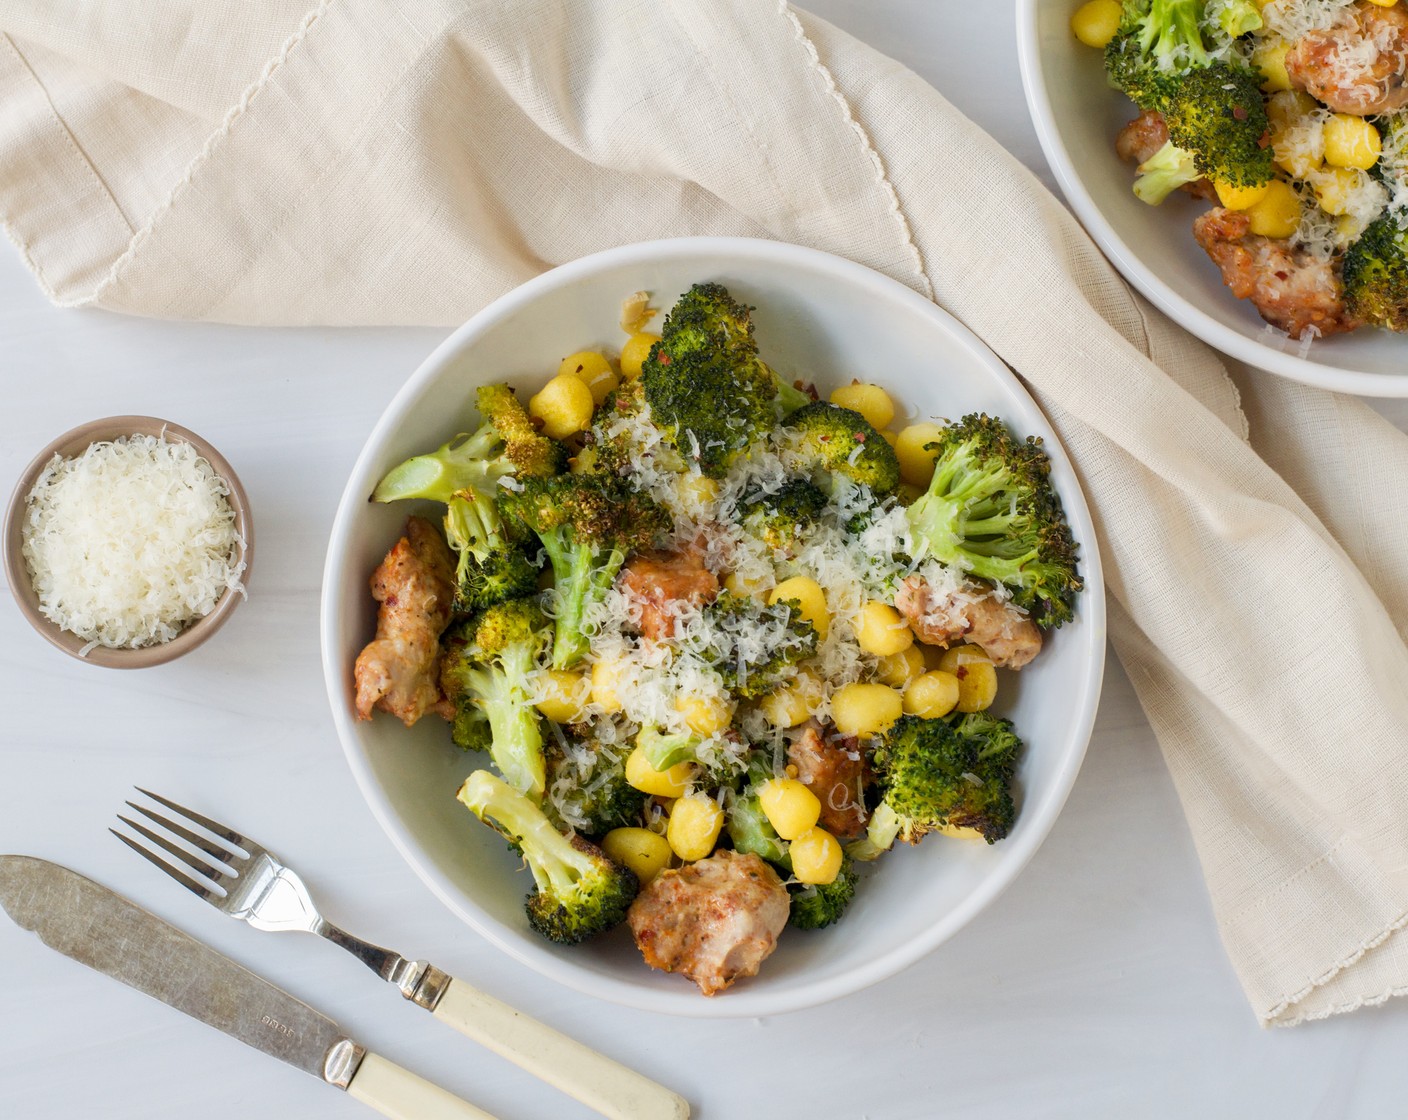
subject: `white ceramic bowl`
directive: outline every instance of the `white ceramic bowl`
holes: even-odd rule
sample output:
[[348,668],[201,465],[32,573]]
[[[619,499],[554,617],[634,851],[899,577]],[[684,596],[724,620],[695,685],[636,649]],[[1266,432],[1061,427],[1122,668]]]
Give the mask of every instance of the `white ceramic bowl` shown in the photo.
[[1365,329],[1315,342],[1302,358],[1299,344],[1274,336],[1249,302],[1235,299],[1222,282],[1219,272],[1191,235],[1192,220],[1208,205],[1178,191],[1158,209],[1140,202],[1132,192],[1133,172],[1114,152],[1114,135],[1137,111],[1123,95],[1107,86],[1100,54],[1076,40],[1069,27],[1070,16],[1083,0],[1017,0],[1019,61],[1026,94],[1041,146],[1073,210],[1113,263],[1136,288],[1185,329],[1225,353],[1262,369],[1325,389],[1368,396],[1408,397],[1408,338],[1385,330]]
[[[1100,688],[1105,644],[1103,585],[1091,521],[1073,471],[1043,416],[1012,374],[971,334],[926,299],[869,269],[822,253],[768,241],[707,238],[646,243],[600,253],[545,273],[498,300],[451,335],[408,381],[376,425],[352,473],[332,530],[323,587],[322,644],[327,689],[346,756],[374,813],[412,867],[449,907],[489,940],[518,959],[578,990],[639,1008],[699,1016],[758,1016],[809,1006],[859,989],[904,968],[971,919],[1010,882],[1047,834],[1073,783],[1091,730]],[[760,974],[711,1001],[685,980],[646,968],[624,927],[591,944],[560,949],[530,931],[521,906],[532,882],[502,841],[455,801],[457,787],[479,760],[451,746],[444,723],[432,716],[409,730],[385,714],[363,724],[353,718],[349,687],[355,655],[375,630],[367,577],[400,533],[408,508],[370,504],[367,497],[387,468],[472,424],[474,387],[500,379],[534,391],[567,353],[595,346],[616,348],[624,338],[616,325],[623,296],[643,287],[666,309],[695,281],[722,281],[736,296],[756,306],[757,335],[764,355],[787,378],[805,375],[825,388],[860,374],[886,385],[913,414],[952,416],[979,409],[1004,416],[1019,433],[1044,436],[1058,487],[1082,552],[1083,592],[1076,621],[1055,633],[1042,657],[1019,675],[1005,674],[1000,708],[1015,720],[1029,747],[1019,774],[1024,792],[1019,819],[1010,838],[993,846],[937,839],[887,855],[874,867],[843,922],[820,932],[788,931]]]

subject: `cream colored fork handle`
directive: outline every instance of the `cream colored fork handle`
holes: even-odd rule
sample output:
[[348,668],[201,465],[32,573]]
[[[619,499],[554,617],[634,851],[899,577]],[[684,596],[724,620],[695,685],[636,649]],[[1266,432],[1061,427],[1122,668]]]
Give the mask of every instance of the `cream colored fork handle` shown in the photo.
[[438,1019],[611,1120],[685,1120],[689,1115],[688,1103],[677,1094],[459,980],[452,979],[432,1012]]
[[352,1097],[392,1120],[496,1120],[492,1116],[436,1085],[373,1053],[367,1053],[363,1058],[347,1090]]

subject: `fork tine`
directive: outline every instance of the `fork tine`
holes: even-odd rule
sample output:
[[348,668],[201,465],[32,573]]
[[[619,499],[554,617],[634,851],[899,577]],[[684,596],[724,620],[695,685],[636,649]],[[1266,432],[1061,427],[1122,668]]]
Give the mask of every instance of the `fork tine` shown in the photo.
[[223,845],[199,835],[175,821],[169,820],[150,809],[128,800],[125,804],[163,828],[191,844],[213,860],[224,863],[232,867],[241,862],[243,858],[231,851]]
[[119,814],[118,819],[150,842],[158,846],[171,856],[176,857],[200,875],[218,884],[227,876],[235,877],[233,874],[210,864],[204,860],[173,843],[170,839],[148,828],[141,823]]
[[[259,847],[237,832],[175,802],[141,787],[134,787],[145,796],[163,805],[239,848],[248,854],[253,854]],[[168,827],[173,826],[148,811],[133,805],[142,812]],[[203,844],[207,842],[190,836],[184,836],[193,842]]]
[[135,852],[202,899],[213,902],[219,902],[219,896],[205,886],[188,876],[181,870],[171,865],[122,833],[110,828],[110,832]]

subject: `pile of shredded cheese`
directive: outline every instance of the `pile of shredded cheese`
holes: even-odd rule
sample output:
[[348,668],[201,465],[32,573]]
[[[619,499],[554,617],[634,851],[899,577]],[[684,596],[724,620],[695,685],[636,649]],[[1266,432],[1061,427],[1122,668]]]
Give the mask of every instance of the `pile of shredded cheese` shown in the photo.
[[56,625],[87,640],[84,655],[95,647],[136,648],[167,642],[196,620],[210,613],[226,591],[242,592],[243,545],[225,483],[190,444],[153,436],[133,436],[93,444],[71,460],[54,455],[29,493],[22,528],[22,550],[43,615]]

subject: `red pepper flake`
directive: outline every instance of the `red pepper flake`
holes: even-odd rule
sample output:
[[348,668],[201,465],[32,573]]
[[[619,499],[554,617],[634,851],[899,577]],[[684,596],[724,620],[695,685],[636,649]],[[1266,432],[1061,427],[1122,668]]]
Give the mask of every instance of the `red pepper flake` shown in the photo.
[[1232,114],[1234,118],[1239,121],[1243,121],[1247,119],[1248,113],[1246,109],[1240,105],[1233,107]]
[[859,443],[864,443],[867,437],[864,432],[859,432],[854,435],[855,440]]
[[657,359],[660,365],[669,365],[672,360],[668,354],[663,352],[658,352]]
[[398,604],[398,600],[396,594],[389,594],[383,601],[384,605],[390,608],[395,608]]
[[829,435],[822,435],[818,437],[820,442],[829,442],[831,438]]
[[955,668],[954,675],[960,681],[964,679],[968,675],[968,671],[964,666],[960,665]]

